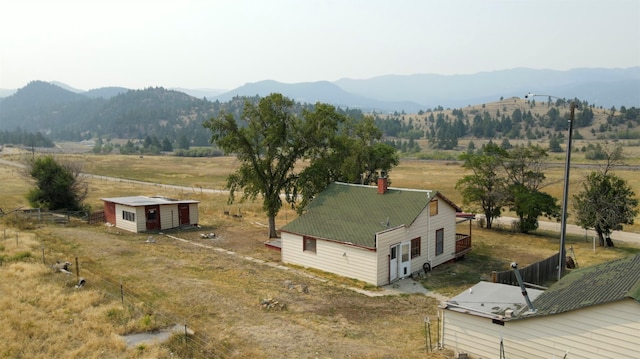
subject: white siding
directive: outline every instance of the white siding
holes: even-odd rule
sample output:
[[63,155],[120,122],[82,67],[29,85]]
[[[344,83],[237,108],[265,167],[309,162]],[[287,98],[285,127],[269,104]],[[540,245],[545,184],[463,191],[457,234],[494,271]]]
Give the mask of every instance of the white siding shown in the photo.
[[[439,203],[438,214],[429,218],[430,223],[429,240],[429,249],[428,247],[429,258],[432,268],[455,258],[456,226],[456,214],[455,209],[442,199],[438,198]],[[435,242],[435,232],[439,229],[444,229],[444,242],[443,253],[437,256],[435,254],[436,245]],[[417,270],[421,269],[421,266],[416,269]]]
[[191,203],[190,205],[189,203],[189,208],[190,224],[194,225],[199,223],[199,219],[198,204],[196,203]]
[[136,228],[137,228],[136,232],[143,232],[147,230],[146,223],[146,214],[145,207],[130,207],[130,208],[135,210],[136,214]]
[[163,205],[159,206],[160,218],[160,229],[165,229],[174,228],[179,226],[179,221],[178,204],[172,204],[168,205]]
[[505,356],[511,358],[562,358],[568,351],[568,358],[640,358],[640,304],[630,298],[617,302],[589,307],[560,314],[505,322],[504,326],[493,324],[490,319],[448,310],[444,310],[443,331],[443,339],[445,348],[469,353],[472,358],[486,358],[499,357],[500,337],[503,337]]
[[[429,207],[428,205],[409,228],[401,228],[390,231],[379,233],[378,238],[378,262],[377,285],[381,285],[388,284],[389,258],[390,246],[398,243],[410,241],[411,239],[421,237],[421,247],[420,256],[411,259],[411,272],[414,273],[423,269],[423,264],[428,262],[433,267],[455,258],[455,252],[456,214],[455,209],[442,199],[438,199],[439,203],[438,214],[433,216],[429,216]],[[442,254],[437,256],[435,254],[435,232],[439,229],[444,229],[444,250]]]
[[345,277],[352,278],[376,285],[376,255],[375,251],[365,249],[357,247],[344,245],[334,242],[316,239],[316,252],[303,251],[303,243],[302,236],[288,233],[282,233],[281,238],[281,257],[283,262],[313,268],[340,275]]
[[[116,227],[132,232],[141,232],[146,230],[146,219],[144,209],[144,207],[132,207],[119,204],[115,204],[115,211]],[[129,221],[123,219],[123,211],[135,213],[135,222]]]
[[[389,266],[390,246],[412,239],[408,238],[407,229],[403,227],[395,229],[386,231],[378,234],[377,239],[377,244],[376,259],[378,263],[375,282],[376,286],[384,285],[389,283]],[[398,260],[400,260],[400,253],[398,253]]]

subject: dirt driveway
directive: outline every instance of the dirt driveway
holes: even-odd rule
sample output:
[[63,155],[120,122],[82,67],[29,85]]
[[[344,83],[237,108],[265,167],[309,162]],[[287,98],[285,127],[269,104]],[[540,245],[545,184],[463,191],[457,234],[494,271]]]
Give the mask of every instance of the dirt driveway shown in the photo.
[[[144,308],[160,322],[186,324],[195,332],[194,351],[220,357],[249,358],[444,358],[452,356],[450,352],[427,353],[425,349],[424,317],[429,316],[435,324],[437,300],[420,294],[370,297],[343,287],[361,284],[302,270],[286,270],[267,263],[279,261],[279,252],[264,246],[265,229],[248,221],[236,222],[231,220],[216,228],[204,228],[200,230],[139,235],[127,233],[114,228],[81,226],[73,227],[48,227],[39,235],[64,252],[67,258],[79,257],[81,275],[87,279],[88,286],[100,288],[118,297],[117,283],[122,282],[126,298]],[[199,236],[203,233],[216,233],[215,239],[204,239]],[[188,241],[176,240],[169,236],[179,237]],[[276,303],[267,309],[265,303]]]

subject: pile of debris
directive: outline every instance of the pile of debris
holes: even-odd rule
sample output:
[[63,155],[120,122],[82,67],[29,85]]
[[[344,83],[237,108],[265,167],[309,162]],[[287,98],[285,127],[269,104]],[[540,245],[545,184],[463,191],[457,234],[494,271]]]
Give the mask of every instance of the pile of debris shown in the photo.
[[283,303],[280,303],[276,300],[272,298],[268,298],[264,299],[260,299],[260,305],[262,309],[267,311],[276,310],[285,310],[287,309],[287,305]]
[[309,289],[307,285],[301,284],[296,284],[289,280],[285,280],[284,283],[285,288],[289,290],[296,290],[296,289],[300,292],[305,294],[309,294]]

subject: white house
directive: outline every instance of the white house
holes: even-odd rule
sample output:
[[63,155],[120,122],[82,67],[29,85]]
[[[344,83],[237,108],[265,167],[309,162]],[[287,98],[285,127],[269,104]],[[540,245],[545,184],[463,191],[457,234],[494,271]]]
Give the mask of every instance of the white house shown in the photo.
[[198,222],[198,205],[199,201],[191,200],[180,200],[172,199],[160,196],[149,197],[143,196],[127,196],[129,197],[103,198],[104,204],[105,221],[114,225],[119,228],[133,232],[141,232],[167,229],[188,226],[195,226]]
[[302,215],[281,228],[281,256],[283,262],[321,270],[380,286],[408,276],[421,270],[426,270],[464,255],[471,249],[471,235],[456,235],[457,215],[461,209],[436,191],[388,188],[386,178],[380,178],[377,187],[339,183],[333,183],[313,200]]
[[442,323],[442,346],[473,358],[565,358],[636,358],[640,358],[640,254],[582,269],[574,270],[544,292],[533,289],[527,289],[533,309],[528,307],[519,288],[502,284],[482,282],[441,305]]

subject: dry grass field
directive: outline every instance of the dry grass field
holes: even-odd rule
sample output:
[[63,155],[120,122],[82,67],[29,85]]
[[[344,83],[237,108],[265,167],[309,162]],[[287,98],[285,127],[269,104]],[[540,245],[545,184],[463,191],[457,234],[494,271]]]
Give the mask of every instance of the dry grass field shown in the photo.
[[[162,186],[87,178],[90,191],[87,203],[98,210],[102,204],[99,198],[129,195],[161,195],[199,200],[201,229],[169,232],[161,234],[133,234],[100,225],[92,226],[76,221],[63,225],[24,222],[11,213],[0,218],[0,276],[0,336],[0,358],[47,358],[55,357],[118,358],[447,358],[454,354],[448,351],[425,352],[424,318],[428,315],[435,323],[437,301],[431,297],[415,295],[369,297],[347,288],[378,290],[356,281],[298,268],[279,266],[279,253],[264,246],[266,238],[265,218],[258,203],[246,202],[229,205],[225,194],[203,193],[200,188],[223,188],[226,176],[233,171],[237,163],[233,158],[199,158],[74,155],[57,154],[58,158],[82,164],[83,172],[167,184],[190,186],[191,190],[176,190]],[[488,277],[492,270],[504,270],[512,260],[524,266],[557,252],[558,235],[546,233],[524,236],[505,231],[486,231],[473,226],[474,251],[462,261],[437,267],[422,282],[433,291],[449,297]],[[456,162],[403,161],[391,174],[392,186],[437,189],[457,203],[463,202],[454,185],[464,172]],[[0,206],[5,213],[28,205],[23,197],[32,184],[17,169],[0,164],[0,180],[3,184]],[[579,266],[586,266],[640,251],[638,247],[621,245],[612,249],[595,249],[580,236],[568,236],[568,245],[573,246]],[[175,325],[186,325],[194,334],[173,336],[166,344],[126,346],[120,335],[153,331]],[[561,197],[563,167],[549,168],[548,177],[557,181],[547,189],[553,196]],[[70,275],[54,271],[48,266],[57,261],[73,262]],[[278,216],[277,225],[282,225],[295,217],[295,212],[287,208]],[[635,189],[640,187],[635,171],[621,171]],[[585,170],[574,169],[570,186],[576,189]],[[76,270],[88,283],[81,289],[76,289]],[[260,303],[268,298],[279,303],[266,311]],[[242,221],[225,216],[223,211],[242,212]],[[201,239],[199,233],[216,232],[216,239]],[[465,234],[468,230],[468,224],[459,229]]]

